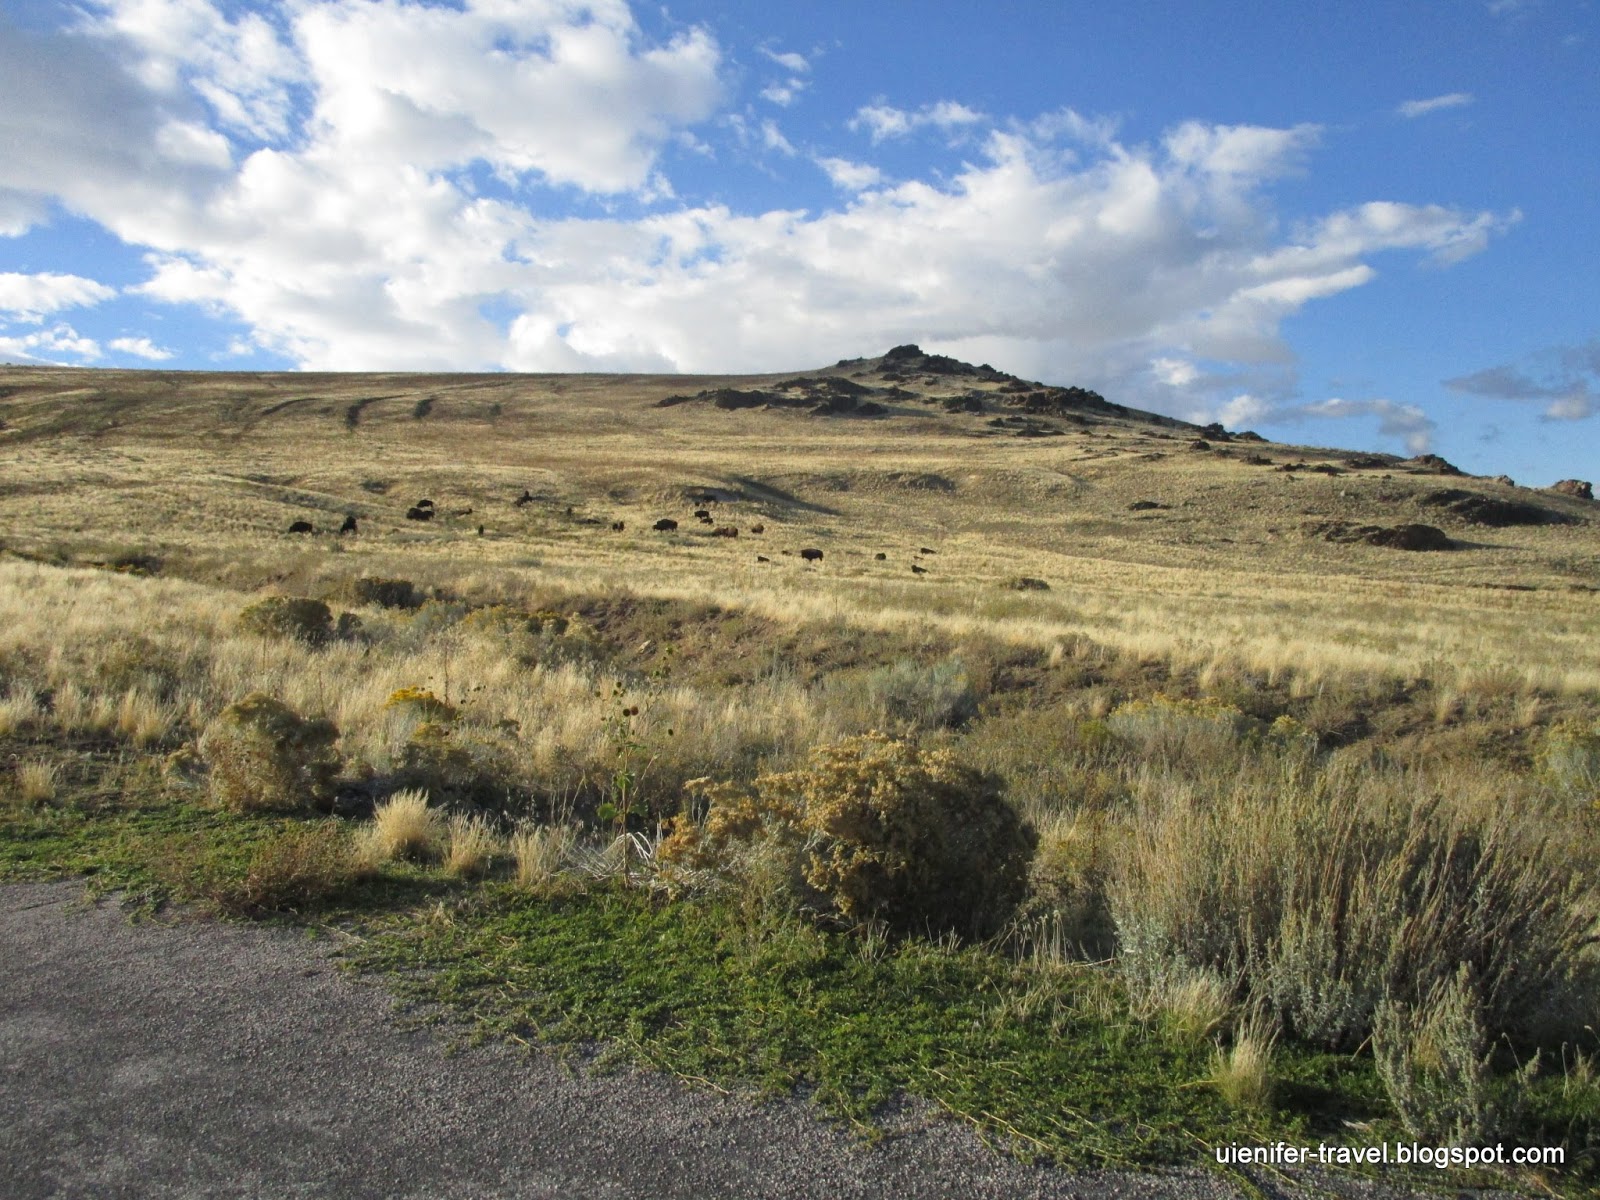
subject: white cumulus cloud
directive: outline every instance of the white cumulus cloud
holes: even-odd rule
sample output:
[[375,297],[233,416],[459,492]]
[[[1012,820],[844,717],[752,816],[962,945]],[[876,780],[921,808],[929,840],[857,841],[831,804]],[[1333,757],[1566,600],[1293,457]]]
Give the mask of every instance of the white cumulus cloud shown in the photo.
[[958,102],[944,100],[923,107],[915,112],[899,109],[882,103],[861,107],[848,123],[851,130],[865,130],[873,143],[909,135],[919,129],[930,127],[946,132],[978,125],[986,119],[983,114]]
[[[876,101],[849,122],[873,144],[927,130],[964,143],[967,162],[892,182],[870,154],[805,143],[804,161],[780,126],[726,106],[720,47],[699,27],[651,41],[623,0],[301,0],[255,13],[213,0],[105,0],[91,7],[91,36],[0,37],[0,164],[0,219],[19,223],[53,200],[146,252],[144,298],[225,315],[248,330],[247,344],[313,369],[776,370],[877,352],[906,340],[1038,377],[1078,381],[1128,403],[1189,414],[1242,395],[1279,395],[1295,361],[1281,323],[1317,300],[1371,284],[1379,257],[1400,252],[1445,264],[1483,249],[1513,215],[1375,200],[1289,223],[1274,208],[1272,183],[1310,168],[1321,130],[1185,121],[1146,143],[1120,139],[1115,123],[1066,111],[998,122],[954,99],[903,110]],[[715,156],[695,129],[772,170],[824,170],[839,192],[818,209],[676,200],[669,147]]]
[[0,361],[21,361],[50,363],[56,365],[72,365],[101,357],[100,347],[93,339],[80,335],[71,325],[59,324],[50,328],[19,335],[0,335]]
[[111,340],[108,344],[110,349],[125,354],[151,361],[165,361],[174,357],[174,353],[155,344],[148,337],[120,337]]
[[817,165],[821,167],[835,185],[849,191],[859,191],[876,186],[884,180],[880,169],[872,165],[835,157],[817,158]]
[[95,305],[116,295],[113,289],[94,280],[70,274],[44,273],[0,273],[0,311],[11,315],[14,320],[39,321],[46,315],[65,308]]

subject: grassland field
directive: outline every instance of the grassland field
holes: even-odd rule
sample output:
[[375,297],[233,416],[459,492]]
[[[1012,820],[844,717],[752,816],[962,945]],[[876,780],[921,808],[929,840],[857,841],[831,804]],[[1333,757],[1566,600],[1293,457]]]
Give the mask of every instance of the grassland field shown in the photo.
[[[286,375],[0,368],[0,879],[82,874],[135,904],[198,903],[223,913],[362,929],[361,964],[499,1035],[587,1043],[722,1086],[803,1087],[870,1134],[874,1108],[901,1090],[931,1098],[1013,1151],[1077,1165],[1193,1161],[1201,1144],[1282,1135],[1562,1145],[1563,1170],[1450,1178],[1578,1193],[1593,1190],[1600,1139],[1596,936],[1600,929],[1600,507],[1580,497],[1458,474],[1441,462],[1239,439],[922,355],[903,354],[757,377]],[[962,845],[964,871],[1019,881],[983,924],[954,930],[933,917],[964,886],[893,858],[907,848]],[[869,826],[870,879],[837,868],[848,806]],[[1002,803],[1027,833],[978,844],[929,795],[980,824]],[[1448,548],[1421,552],[1368,543],[1371,532],[1430,525]]]

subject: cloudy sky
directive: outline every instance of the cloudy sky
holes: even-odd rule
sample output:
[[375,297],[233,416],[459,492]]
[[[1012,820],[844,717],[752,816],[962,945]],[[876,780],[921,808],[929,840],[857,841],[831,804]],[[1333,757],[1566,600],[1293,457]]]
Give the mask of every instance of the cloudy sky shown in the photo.
[[0,0],[0,361],[204,369],[772,371],[814,367],[910,342],[1049,382],[1090,386],[1123,403],[1311,443],[1442,454],[1468,469],[1539,483],[1600,476],[1600,25],[1593,0],[1412,0],[1309,6],[1262,0],[1091,3],[1074,0],[878,0],[874,3],[590,0]]

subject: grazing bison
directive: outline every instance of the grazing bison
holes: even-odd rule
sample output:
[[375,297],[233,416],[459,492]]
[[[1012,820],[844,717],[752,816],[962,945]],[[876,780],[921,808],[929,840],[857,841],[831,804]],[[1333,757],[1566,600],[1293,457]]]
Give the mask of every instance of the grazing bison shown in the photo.
[[765,533],[764,524],[757,524],[750,527],[749,532],[754,535],[760,535]]
[[481,537],[485,535],[485,527],[482,523],[477,526],[477,536]]
[[879,552],[874,555],[875,561],[886,561],[887,556],[884,552]]
[[415,506],[407,510],[405,518],[417,521],[428,521],[434,518],[435,513],[432,507]]
[[919,552],[920,554],[929,555],[933,555],[938,552],[932,548],[922,547]]
[[426,509],[431,509],[435,508],[434,502],[428,498],[424,498],[415,502],[414,507]]
[[612,523],[611,526],[611,530],[615,532],[621,532],[625,530],[625,522],[620,520]]
[[315,532],[314,527],[310,522],[303,520],[296,520],[288,527],[288,532],[292,534],[311,533]]
[[737,527],[729,526],[714,528],[711,532],[711,536],[729,538],[736,538],[740,535]]
[[919,575],[923,575],[928,573],[927,569],[915,564],[912,564],[911,569],[912,573]]
[[770,563],[771,560],[765,556],[757,555],[755,560],[759,563]]
[[702,508],[694,511],[693,515],[698,519],[705,521],[711,519],[711,515],[708,510]]
[[534,498],[528,490],[524,489],[523,493],[514,503],[516,507],[522,507],[534,502]]
[[810,548],[805,548],[800,551],[800,557],[808,563],[818,562],[824,558],[823,553],[820,549]]
[[654,523],[652,528],[656,531],[660,532],[673,531],[678,528],[678,524],[675,520],[668,518],[663,518]]
[[354,534],[358,532],[358,525],[356,516],[348,513],[338,532],[341,535],[348,533]]

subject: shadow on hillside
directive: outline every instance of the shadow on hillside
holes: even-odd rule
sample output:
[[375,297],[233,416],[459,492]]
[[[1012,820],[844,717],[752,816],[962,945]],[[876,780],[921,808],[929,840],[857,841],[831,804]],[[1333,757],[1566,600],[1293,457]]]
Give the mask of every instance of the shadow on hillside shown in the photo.
[[758,500],[796,510],[831,516],[840,516],[838,509],[804,500],[792,493],[747,476],[728,476],[727,479],[745,493],[745,500]]

